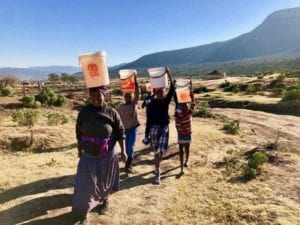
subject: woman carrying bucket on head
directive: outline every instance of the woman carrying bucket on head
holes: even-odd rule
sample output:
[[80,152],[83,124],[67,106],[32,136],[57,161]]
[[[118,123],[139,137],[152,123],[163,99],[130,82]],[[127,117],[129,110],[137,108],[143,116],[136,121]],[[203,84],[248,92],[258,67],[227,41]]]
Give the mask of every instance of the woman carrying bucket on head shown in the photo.
[[[178,139],[180,158],[180,166],[181,168],[180,175],[183,175],[183,167],[187,167],[188,165],[190,147],[191,139],[191,135],[192,133],[191,128],[192,112],[194,108],[194,97],[192,87],[192,81],[190,81],[189,84],[189,89],[185,87],[181,88],[177,87],[176,90],[175,105],[176,103],[175,119],[176,127],[178,135]],[[185,161],[183,164],[183,160],[184,154],[185,152]],[[179,84],[179,81],[175,82]]]
[[[109,82],[108,73],[106,65],[104,52],[88,54],[80,56],[81,65],[83,70],[90,97],[90,103],[82,108],[78,115],[76,125],[76,136],[78,144],[78,151],[79,161],[75,180],[75,184],[72,207],[72,212],[74,216],[74,220],[79,222],[76,224],[87,224],[87,213],[96,208],[99,213],[103,213],[107,209],[108,197],[110,193],[119,189],[119,165],[116,146],[117,141],[121,149],[121,160],[126,161],[127,157],[125,151],[125,130],[119,115],[116,110],[108,106],[105,102],[105,98],[106,86]],[[89,71],[90,65],[93,65],[93,71]]]
[[[125,169],[125,173],[132,173],[132,163],[134,151],[134,147],[137,137],[138,131],[137,127],[140,125],[139,121],[136,107],[139,99],[139,89],[136,76],[136,71],[132,70],[120,70],[120,76],[129,72],[129,76],[125,79],[128,81],[123,81],[123,84],[126,83],[126,85],[121,86],[122,90],[125,90],[124,99],[125,103],[119,106],[118,111],[123,122],[125,128],[126,140],[126,152],[128,157],[126,162]],[[134,91],[134,98],[132,98],[132,91]],[[134,88],[129,89],[129,86]],[[133,80],[132,78],[133,75]]]
[[[172,99],[174,92],[174,86],[172,78],[170,72],[167,67],[165,68],[161,68],[149,69],[150,76],[154,74],[155,75],[150,78],[154,92],[154,97],[148,105],[148,112],[147,119],[151,125],[150,130],[150,140],[151,146],[154,151],[155,175],[154,184],[160,184],[161,175],[160,168],[160,164],[163,157],[163,153],[167,150],[168,146],[169,136],[169,116],[168,112],[170,103]],[[167,84],[167,75],[170,81],[170,87],[168,93],[164,96],[164,91]],[[158,76],[154,76],[160,73],[163,75]],[[155,70],[159,70],[158,72]]]

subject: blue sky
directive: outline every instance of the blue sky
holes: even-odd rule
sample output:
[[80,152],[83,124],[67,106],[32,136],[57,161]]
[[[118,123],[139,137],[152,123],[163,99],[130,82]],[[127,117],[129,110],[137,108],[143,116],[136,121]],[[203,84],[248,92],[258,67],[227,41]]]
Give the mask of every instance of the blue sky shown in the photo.
[[16,67],[64,65],[78,66],[78,55],[87,52],[102,50],[107,52],[109,65],[114,65],[135,60],[143,55],[159,51],[176,49],[195,46],[229,39],[251,30],[261,23],[269,14],[276,10],[300,6],[300,0],[175,0],[87,0],[0,0],[0,67]]

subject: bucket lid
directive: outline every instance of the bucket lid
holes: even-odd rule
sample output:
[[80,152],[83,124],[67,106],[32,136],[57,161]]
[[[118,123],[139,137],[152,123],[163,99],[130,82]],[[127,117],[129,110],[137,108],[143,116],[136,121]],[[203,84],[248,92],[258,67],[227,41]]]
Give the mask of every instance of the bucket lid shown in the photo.
[[153,78],[160,77],[166,73],[166,68],[164,67],[159,67],[155,68],[152,68],[148,69],[148,73],[151,75],[149,76]]
[[137,74],[137,70],[131,69],[122,69],[124,70],[119,70],[119,74],[121,78],[122,79],[126,79],[135,74]]
[[98,51],[96,52],[84,53],[79,55],[79,58],[90,57],[92,55],[99,55],[104,57],[108,56],[107,55],[105,51]]
[[176,86],[180,88],[181,87],[185,87],[189,86],[190,82],[190,80],[188,79],[177,79],[176,82]]

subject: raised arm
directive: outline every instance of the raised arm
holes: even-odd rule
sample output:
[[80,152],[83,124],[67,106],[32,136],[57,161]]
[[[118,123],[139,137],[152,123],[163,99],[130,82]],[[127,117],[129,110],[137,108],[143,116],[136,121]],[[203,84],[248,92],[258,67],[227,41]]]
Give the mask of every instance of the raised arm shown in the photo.
[[138,103],[139,97],[139,88],[137,80],[137,76],[135,73],[134,77],[135,85],[134,100],[133,100],[135,103],[136,105]]
[[175,90],[174,86],[174,82],[169,69],[170,68],[166,67],[166,72],[170,81],[170,87],[169,91],[166,96],[165,99],[168,103],[170,103]]
[[190,89],[191,103],[191,109],[193,110],[195,106],[195,102],[193,90],[192,84],[192,80],[190,80]]

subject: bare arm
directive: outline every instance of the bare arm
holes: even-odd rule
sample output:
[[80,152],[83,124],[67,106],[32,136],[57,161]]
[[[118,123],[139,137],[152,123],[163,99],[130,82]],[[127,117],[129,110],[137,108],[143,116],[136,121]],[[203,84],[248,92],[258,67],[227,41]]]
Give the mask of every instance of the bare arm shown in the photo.
[[190,80],[190,89],[191,103],[191,110],[193,110],[195,106],[195,101],[194,97],[192,84],[192,80]]
[[166,68],[166,72],[169,78],[170,82],[170,88],[165,98],[167,102],[169,102],[170,104],[173,95],[174,93],[175,88],[174,87],[174,82],[170,72],[167,66]]
[[137,76],[135,74],[134,76],[135,85],[134,100],[135,104],[137,104],[139,99],[139,88],[137,80]]
[[124,138],[120,138],[118,141],[119,144],[121,149],[121,160],[125,163],[127,159],[127,156],[125,150],[125,140]]

